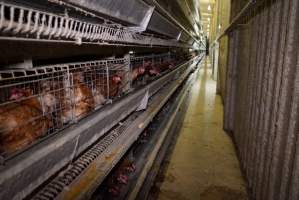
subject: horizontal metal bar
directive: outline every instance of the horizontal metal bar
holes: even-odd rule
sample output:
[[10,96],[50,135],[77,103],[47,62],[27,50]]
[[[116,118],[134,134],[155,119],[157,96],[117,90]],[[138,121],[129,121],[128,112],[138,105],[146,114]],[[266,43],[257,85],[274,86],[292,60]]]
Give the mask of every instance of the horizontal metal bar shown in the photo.
[[[81,44],[90,45],[108,46],[112,46],[139,47],[143,47],[150,48],[154,47],[163,48],[175,47],[182,48],[192,48],[192,45],[187,44],[178,42],[174,43],[171,41],[161,39],[157,39],[155,43],[146,43],[142,44],[138,43],[126,43],[126,41],[122,43],[112,41],[106,42],[93,42],[83,41],[79,44],[73,41],[60,39],[59,40],[53,39],[40,39],[21,37],[10,37],[0,36],[0,40],[12,41],[29,42],[35,42],[40,43],[38,42],[47,43],[61,43],[66,44],[70,43],[76,45],[83,45]],[[169,43],[168,45],[165,43]]]
[[[156,179],[157,175],[164,166],[163,167],[163,162],[170,148],[172,148],[172,144],[175,142],[177,137],[179,133],[179,129],[181,128],[183,120],[184,120],[185,114],[188,107],[189,99],[189,98],[190,93],[185,99],[183,103],[180,108],[179,112],[177,113],[172,125],[163,144],[160,149],[149,171],[146,176],[146,180],[145,178],[136,198],[134,199],[139,200],[148,199],[150,191]],[[143,159],[143,161],[147,160],[148,159]]]
[[239,20],[243,17],[245,13],[249,11],[256,2],[256,0],[250,0],[241,10],[231,21],[231,22],[217,38],[212,42],[211,46],[212,46],[224,36],[228,34],[235,26]]
[[[165,58],[173,56],[171,53],[163,53],[161,54],[155,54],[144,56],[130,57],[130,61],[126,59],[128,58],[107,59],[97,60],[82,62],[76,62],[68,63],[56,64],[40,66],[37,66],[33,68],[29,69],[24,69],[18,68],[16,69],[12,68],[0,70],[0,80],[11,80],[9,79],[15,80],[19,78],[29,77],[33,77],[37,75],[41,75],[52,74],[58,72],[66,72],[71,68],[77,69],[92,66],[102,66],[107,64],[111,67],[115,68],[115,66],[119,64],[121,68],[129,62],[133,62],[138,60],[142,61],[148,59]],[[15,73],[18,73],[18,76],[15,76]],[[29,75],[26,73],[30,72],[30,74]],[[22,73],[23,75],[19,74]]]

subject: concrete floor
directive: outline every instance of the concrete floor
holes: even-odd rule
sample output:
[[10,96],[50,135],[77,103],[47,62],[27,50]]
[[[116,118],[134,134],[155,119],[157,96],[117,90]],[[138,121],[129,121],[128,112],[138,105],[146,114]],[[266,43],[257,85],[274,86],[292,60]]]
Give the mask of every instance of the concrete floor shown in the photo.
[[203,66],[199,73],[198,78],[192,89],[191,101],[181,130],[171,156],[167,162],[169,162],[162,182],[155,184],[159,186],[158,199],[161,200],[238,200],[247,199],[245,183],[241,174],[239,163],[231,140],[222,129],[223,106],[220,97],[215,94],[216,88],[216,82],[211,79],[211,70],[208,63],[204,62]]

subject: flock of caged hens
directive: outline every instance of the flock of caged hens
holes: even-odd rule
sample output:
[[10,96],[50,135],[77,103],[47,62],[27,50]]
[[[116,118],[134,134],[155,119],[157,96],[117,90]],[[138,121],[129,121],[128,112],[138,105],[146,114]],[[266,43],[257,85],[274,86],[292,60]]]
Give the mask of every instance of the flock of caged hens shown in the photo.
[[[106,80],[106,84],[101,84],[93,83],[94,80],[103,79],[103,77],[97,77],[96,73],[92,74],[91,83],[95,86],[91,88],[86,82],[87,77],[84,72],[71,72],[72,81],[64,81],[66,80],[55,81],[41,80],[33,87],[40,87],[38,94],[33,88],[27,87],[14,87],[9,89],[8,99],[0,105],[0,153],[10,154],[22,149],[54,129],[62,128],[66,124],[71,121],[85,116],[98,106],[104,104],[107,99],[112,99],[121,94],[124,77],[124,73],[116,73],[112,75]],[[133,67],[130,77],[132,82],[136,82],[139,77],[151,77],[159,75],[164,71],[173,67],[176,61],[165,61],[154,65],[151,61],[147,61],[142,65]]]

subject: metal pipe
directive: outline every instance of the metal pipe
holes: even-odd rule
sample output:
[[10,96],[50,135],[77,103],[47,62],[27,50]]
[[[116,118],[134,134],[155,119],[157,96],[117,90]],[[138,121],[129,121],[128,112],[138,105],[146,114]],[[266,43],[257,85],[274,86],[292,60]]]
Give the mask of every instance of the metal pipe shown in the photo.
[[231,22],[224,30],[214,41],[211,45],[212,46],[224,36],[231,30],[233,29],[234,25],[236,25],[236,24],[247,11],[252,8],[252,7],[256,2],[256,0],[250,0],[242,9],[231,21]]
[[[11,41],[30,42],[35,42],[58,43],[63,43],[76,44],[75,41],[62,40],[54,39],[53,40],[49,39],[40,39],[26,38],[8,37],[4,36],[0,36],[0,41],[2,40],[7,41],[7,40]],[[138,47],[156,47],[160,48],[181,47],[189,48],[189,46],[182,46],[176,45],[178,46],[161,46],[157,44],[151,44],[147,45],[141,44],[121,44],[117,43],[117,45],[117,46],[121,46]],[[116,44],[116,43],[110,42],[112,43],[102,42],[81,42],[81,44],[95,45],[104,46],[115,46]],[[191,49],[191,46],[190,47]]]

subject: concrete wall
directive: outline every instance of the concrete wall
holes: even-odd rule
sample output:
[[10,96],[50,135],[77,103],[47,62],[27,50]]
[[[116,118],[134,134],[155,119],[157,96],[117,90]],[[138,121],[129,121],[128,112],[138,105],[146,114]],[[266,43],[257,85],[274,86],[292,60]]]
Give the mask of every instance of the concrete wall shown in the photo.
[[[252,6],[228,35],[229,41],[228,62],[226,68],[225,92],[223,96],[225,100],[224,111],[224,129],[231,133],[234,138],[243,170],[248,182],[251,199],[262,200],[299,200],[299,194],[299,77],[299,0],[285,0],[269,1],[265,0],[256,5]],[[244,4],[242,0],[232,0],[232,16],[236,15]]]

